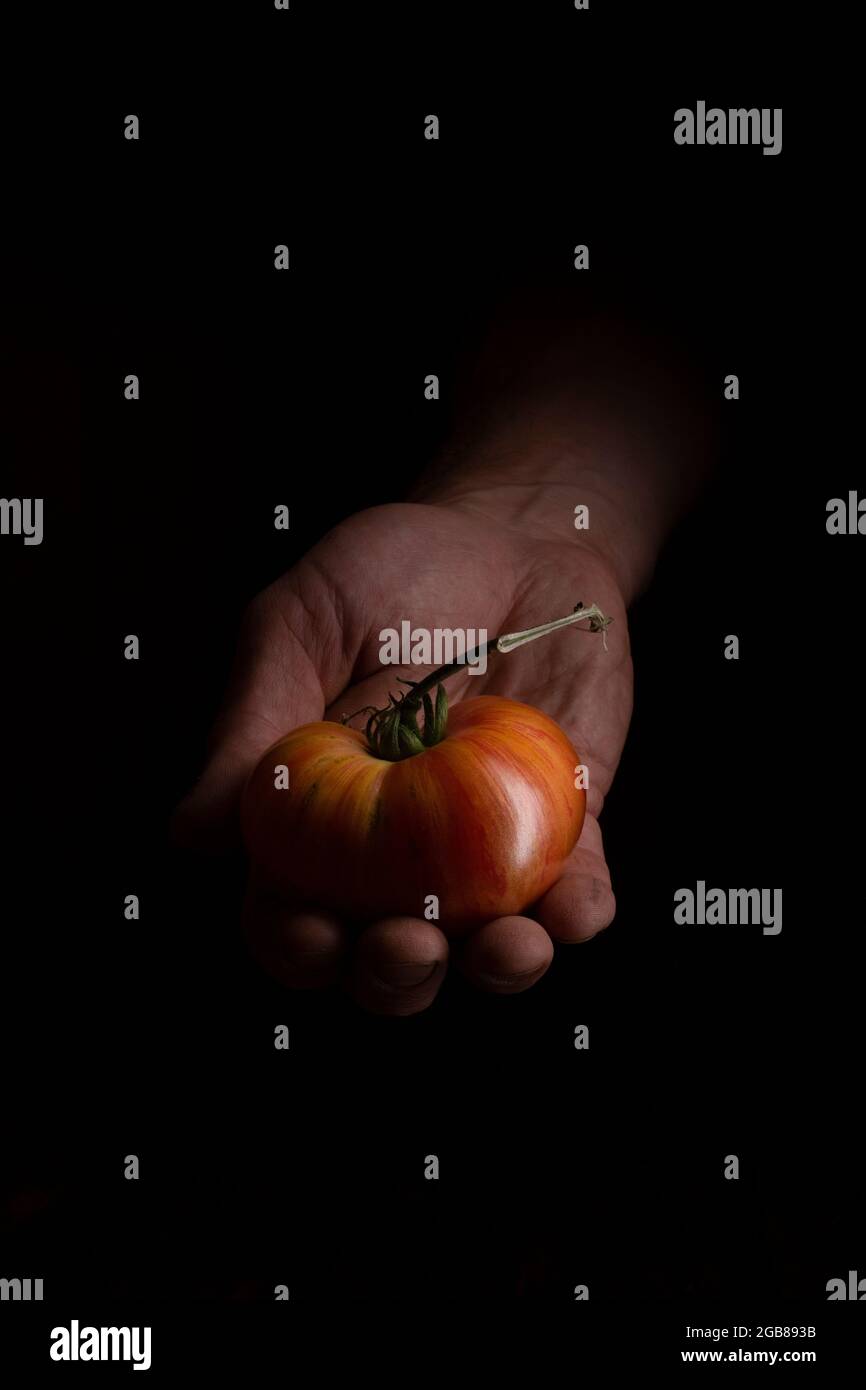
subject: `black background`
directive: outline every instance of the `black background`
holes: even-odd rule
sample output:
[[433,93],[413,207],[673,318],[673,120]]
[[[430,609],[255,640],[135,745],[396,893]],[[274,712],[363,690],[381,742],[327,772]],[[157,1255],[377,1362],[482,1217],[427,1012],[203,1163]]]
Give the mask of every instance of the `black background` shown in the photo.
[[[825,1300],[826,1280],[866,1266],[861,1197],[862,978],[856,665],[859,539],[826,535],[825,502],[859,485],[863,466],[834,442],[829,402],[850,370],[822,315],[843,288],[820,132],[782,88],[778,64],[707,69],[714,31],[694,29],[679,61],[646,17],[631,26],[627,72],[616,13],[553,5],[505,20],[479,5],[475,32],[456,9],[432,18],[327,15],[293,3],[289,41],[268,12],[250,19],[231,71],[203,58],[194,79],[152,72],[99,98],[82,88],[65,113],[17,107],[3,356],[4,496],[45,496],[45,543],[34,548],[4,537],[3,949],[6,1117],[3,1273],[41,1274],[61,1310],[71,1296],[266,1300],[285,1282],[295,1303],[570,1300],[584,1282],[594,1302]],[[637,709],[602,824],[619,908],[612,928],[588,945],[558,950],[554,969],[523,997],[486,997],[454,977],[425,1015],[401,1021],[368,1017],[344,995],[285,994],[248,960],[237,928],[243,863],[196,861],[168,847],[167,816],[197,772],[245,603],[345,515],[403,495],[448,436],[455,375],[490,307],[515,284],[573,285],[574,244],[590,245],[585,302],[621,311],[680,343],[717,402],[718,474],[662,553],[653,584],[632,610]],[[674,926],[673,892],[702,878],[709,885],[783,887],[783,933]],[[672,112],[701,98],[716,106],[784,106],[784,149],[676,147]],[[274,273],[273,246],[290,244],[291,272]],[[141,375],[142,401],[122,400],[126,373]],[[273,506],[290,505],[291,532],[273,531]],[[141,661],[122,660],[123,636],[140,635]],[[273,1051],[273,1026],[290,1025],[291,1051]],[[123,140],[123,116],[140,115],[141,142]],[[124,921],[123,897],[140,894],[141,922]],[[440,1155],[441,1181],[423,1180],[425,1154]],[[440,403],[422,398],[429,370],[443,383]],[[123,1156],[140,1156],[141,1181],[123,1180]],[[722,399],[726,373],[740,375],[741,400]],[[427,113],[440,115],[441,141],[422,139]],[[576,1024],[590,1025],[591,1050],[573,1050]],[[740,661],[721,656],[729,632],[740,635]],[[740,1156],[739,1182],[721,1176],[729,1153]]]

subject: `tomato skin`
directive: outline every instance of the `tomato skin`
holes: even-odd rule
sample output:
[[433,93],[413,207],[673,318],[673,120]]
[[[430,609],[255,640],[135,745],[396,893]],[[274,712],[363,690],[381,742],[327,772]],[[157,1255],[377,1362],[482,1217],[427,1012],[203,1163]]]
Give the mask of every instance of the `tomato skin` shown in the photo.
[[[447,735],[438,745],[396,763],[374,757],[362,732],[328,721],[305,725],[284,736],[265,753],[245,787],[241,807],[242,832],[249,856],[286,900],[318,906],[358,920],[402,915],[423,917],[427,895],[439,897],[439,924],[445,932],[457,933],[497,917],[522,911],[556,881],[582,830],[586,793],[574,785],[579,757],[558,725],[535,707],[496,696],[481,696],[458,703],[449,711]],[[275,788],[275,768],[283,763],[289,770],[289,788]]]

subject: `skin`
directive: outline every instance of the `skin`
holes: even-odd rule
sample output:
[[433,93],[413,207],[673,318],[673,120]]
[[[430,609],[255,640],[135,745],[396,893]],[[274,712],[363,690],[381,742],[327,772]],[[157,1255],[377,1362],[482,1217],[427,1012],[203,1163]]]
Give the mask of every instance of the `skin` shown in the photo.
[[[542,315],[538,326],[517,319],[522,354],[534,365],[520,393],[507,392],[508,410],[485,403],[484,376],[509,349],[509,323],[495,325],[473,386],[473,426],[459,434],[411,501],[366,510],[338,525],[295,566],[254,600],[244,621],[229,690],[213,731],[204,774],[172,818],[174,838],[183,845],[211,849],[237,842],[240,790],[263,752],[291,727],[385,703],[399,676],[421,677],[431,668],[380,668],[380,631],[410,619],[414,627],[485,627],[491,636],[532,626],[595,602],[612,619],[605,650],[600,635],[571,627],[512,652],[491,656],[485,676],[459,673],[448,681],[449,702],[488,692],[519,699],[546,711],[565,730],[589,770],[586,823],[562,877],[526,915],[499,918],[450,943],[434,923],[414,918],[383,919],[357,933],[324,912],[297,911],[252,870],[242,918],[251,949],[264,968],[289,988],[315,988],[341,983],[365,1009],[381,1014],[412,1015],[432,1004],[450,965],[483,990],[510,995],[531,988],[551,966],[555,942],[565,946],[587,941],[614,920],[615,902],[598,819],[621,755],[632,711],[632,672],[626,606],[648,581],[661,540],[700,479],[700,460],[686,470],[675,443],[684,428],[680,391],[671,403],[671,433],[663,407],[636,429],[627,409],[597,388],[608,367],[622,372],[623,336],[608,326],[564,343]],[[642,380],[662,371],[657,353],[645,352]],[[590,529],[574,529],[574,506],[589,505]],[[667,390],[666,367],[657,390]]]

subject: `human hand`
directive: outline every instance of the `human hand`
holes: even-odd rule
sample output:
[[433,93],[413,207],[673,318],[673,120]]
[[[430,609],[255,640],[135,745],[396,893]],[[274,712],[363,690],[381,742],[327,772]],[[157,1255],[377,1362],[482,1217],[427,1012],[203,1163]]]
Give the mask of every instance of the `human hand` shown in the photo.
[[633,703],[631,663],[621,584],[608,557],[573,530],[520,522],[535,509],[501,509],[494,494],[431,504],[395,504],[363,511],[337,526],[296,565],[254,600],[245,616],[229,691],[213,730],[205,772],[173,817],[173,834],[181,844],[220,847],[238,840],[238,804],[245,781],[265,750],[292,727],[386,702],[399,676],[421,679],[429,669],[380,666],[380,631],[410,619],[413,628],[486,628],[490,635],[531,627],[594,602],[613,620],[605,651],[598,637],[576,627],[491,660],[485,675],[461,671],[448,681],[449,702],[485,693],[508,696],[542,708],[566,731],[589,775],[584,829],[559,881],[521,916],[502,917],[451,943],[435,923],[408,917],[370,923],[358,933],[328,914],[283,903],[253,869],[242,916],[252,953],[275,978],[292,988],[312,988],[342,981],[361,1005],[378,1014],[416,1014],[433,1003],[450,961],[478,987],[499,993],[518,993],[536,983],[552,963],[555,943],[583,942],[611,922],[615,903],[597,818],[621,754]]

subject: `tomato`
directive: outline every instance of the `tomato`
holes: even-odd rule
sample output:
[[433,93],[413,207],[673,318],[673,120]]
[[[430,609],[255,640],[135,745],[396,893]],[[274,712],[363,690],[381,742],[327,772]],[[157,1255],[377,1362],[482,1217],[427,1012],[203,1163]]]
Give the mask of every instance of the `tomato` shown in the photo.
[[241,808],[242,831],[249,856],[285,898],[361,920],[396,915],[424,916],[427,897],[438,897],[439,925],[447,932],[458,932],[503,915],[522,912],[556,881],[583,828],[586,793],[574,784],[579,758],[563,731],[549,717],[531,706],[497,696],[478,696],[452,707],[443,740],[397,762],[375,755],[363,732],[334,722],[318,722],[299,727],[276,742],[261,759],[245,787]]

